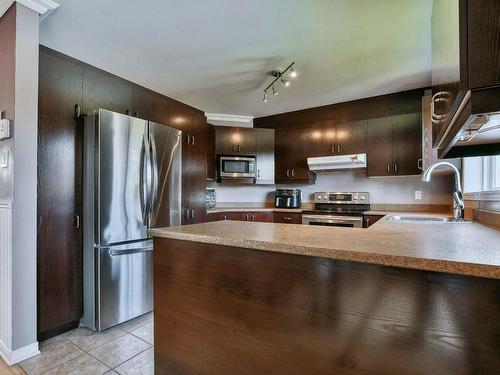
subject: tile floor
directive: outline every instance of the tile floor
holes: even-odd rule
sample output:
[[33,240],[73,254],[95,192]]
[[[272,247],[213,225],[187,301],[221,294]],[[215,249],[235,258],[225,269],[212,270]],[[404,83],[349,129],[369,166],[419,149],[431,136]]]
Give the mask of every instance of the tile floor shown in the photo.
[[[79,375],[92,374],[150,375],[154,374],[153,349],[153,325],[152,314],[148,314],[118,326],[101,332],[96,332],[83,328],[79,328],[45,341],[40,344],[41,355],[25,360],[19,364],[28,375]],[[0,375],[24,374],[24,372],[3,373],[0,366]]]

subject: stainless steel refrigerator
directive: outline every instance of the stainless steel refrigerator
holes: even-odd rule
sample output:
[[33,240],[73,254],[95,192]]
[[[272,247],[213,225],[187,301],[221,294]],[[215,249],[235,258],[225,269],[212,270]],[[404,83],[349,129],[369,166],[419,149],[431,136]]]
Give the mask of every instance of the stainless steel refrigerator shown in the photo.
[[103,330],[151,311],[153,303],[152,290],[152,239],[148,237],[147,229],[181,225],[181,132],[173,128],[101,109],[86,119],[84,125],[84,205],[83,216],[84,246],[83,256],[84,274],[84,310],[81,325],[97,330]]

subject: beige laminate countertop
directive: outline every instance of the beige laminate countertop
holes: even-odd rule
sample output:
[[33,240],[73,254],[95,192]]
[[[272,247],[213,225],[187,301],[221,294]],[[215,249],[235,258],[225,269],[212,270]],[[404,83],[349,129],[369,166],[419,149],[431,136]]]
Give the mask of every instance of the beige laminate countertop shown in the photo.
[[152,236],[276,252],[312,256],[390,266],[500,279],[500,231],[488,227],[477,223],[407,223],[391,221],[390,214],[367,229],[357,228],[321,227],[296,224],[286,224],[232,221],[222,221],[177,227],[156,229],[149,231]]

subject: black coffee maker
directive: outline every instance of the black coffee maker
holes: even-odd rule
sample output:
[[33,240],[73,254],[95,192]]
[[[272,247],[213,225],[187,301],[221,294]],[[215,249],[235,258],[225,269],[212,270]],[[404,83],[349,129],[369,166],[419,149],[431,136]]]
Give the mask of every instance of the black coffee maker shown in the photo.
[[275,208],[300,208],[301,204],[301,190],[297,189],[277,189],[275,193]]

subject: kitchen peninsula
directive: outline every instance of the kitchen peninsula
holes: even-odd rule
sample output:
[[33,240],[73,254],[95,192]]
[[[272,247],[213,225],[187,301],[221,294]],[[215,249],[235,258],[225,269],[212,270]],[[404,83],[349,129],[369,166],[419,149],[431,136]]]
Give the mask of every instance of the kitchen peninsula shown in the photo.
[[500,366],[500,325],[495,317],[500,315],[500,253],[496,247],[500,240],[500,232],[476,223],[425,222],[412,224],[392,220],[390,214],[367,229],[310,227],[302,225],[224,221],[174,228],[157,229],[150,232],[154,236],[155,334],[155,365],[157,373],[254,374],[281,373],[291,374],[372,373],[399,373],[412,374],[435,373],[491,373]]

